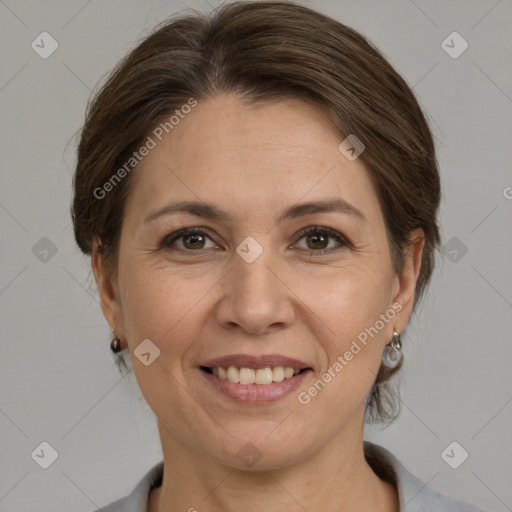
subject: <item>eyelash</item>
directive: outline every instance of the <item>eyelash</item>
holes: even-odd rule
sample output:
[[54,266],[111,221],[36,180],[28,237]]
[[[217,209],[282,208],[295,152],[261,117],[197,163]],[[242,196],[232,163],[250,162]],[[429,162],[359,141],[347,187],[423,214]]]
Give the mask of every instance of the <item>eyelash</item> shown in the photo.
[[[171,251],[177,251],[194,253],[198,254],[202,254],[209,249],[188,250],[190,249],[171,248],[171,244],[180,239],[190,235],[205,235],[212,240],[208,233],[204,228],[196,227],[192,227],[190,228],[185,228],[165,236],[159,243],[159,249],[163,249]],[[350,246],[351,244],[341,235],[336,231],[329,228],[317,226],[310,226],[300,232],[298,241],[312,233],[325,235],[335,240],[343,246]],[[308,250],[315,255],[321,255],[330,253],[342,247],[327,249],[319,250]]]

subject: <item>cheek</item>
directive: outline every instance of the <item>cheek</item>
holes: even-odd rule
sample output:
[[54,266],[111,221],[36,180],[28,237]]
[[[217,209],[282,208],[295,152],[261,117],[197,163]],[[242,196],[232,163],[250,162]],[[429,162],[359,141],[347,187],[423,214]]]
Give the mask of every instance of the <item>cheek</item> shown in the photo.
[[[193,340],[199,338],[201,323],[198,318],[202,311],[199,302],[209,290],[204,281],[198,280],[194,284],[176,275],[167,275],[166,271],[151,268],[134,258],[128,264],[119,266],[119,276],[122,293],[121,301],[123,317],[126,323],[128,340],[134,373],[142,394],[150,407],[158,417],[172,417],[170,424],[177,437],[183,431],[188,431],[190,427],[181,411],[189,407],[187,394],[181,391],[189,386],[181,368],[192,358]],[[160,349],[160,353],[150,365],[146,366],[137,359],[136,349],[141,342],[148,338]]]
[[325,327],[328,334],[334,341],[331,345],[341,350],[362,331],[373,326],[389,306],[389,300],[391,296],[392,272],[389,268],[374,261],[373,264],[357,263],[352,263],[339,266],[323,276],[318,275],[295,281],[299,283],[293,288],[299,298],[305,303],[311,312],[309,316],[317,317]]
[[[328,292],[320,293],[310,297],[309,305],[314,312],[318,320],[312,328],[315,337],[322,346],[325,356],[315,378],[303,392],[299,401],[304,407],[305,421],[308,414],[323,418],[324,428],[336,430],[340,423],[345,424],[363,404],[375,380],[381,361],[381,353],[386,334],[389,330],[389,324],[380,320],[386,311],[389,294],[389,288],[384,280],[376,281],[374,274],[359,273],[354,268],[352,274],[339,274],[338,280],[329,284]],[[325,413],[326,406],[334,412],[327,417]]]
[[[317,379],[302,398],[312,401],[307,406],[310,412],[317,411],[319,415],[326,404],[331,404],[337,412],[337,416],[329,419],[334,427],[343,415],[346,421],[364,401],[374,383],[381,361],[381,353],[392,323],[391,315],[386,317],[391,291],[392,274],[391,269],[374,261],[375,264],[353,264],[338,268],[336,274],[323,281],[323,287],[315,286],[316,293],[310,296],[308,304],[320,320],[313,329],[325,353]],[[381,315],[385,316],[387,321],[383,321]]]
[[123,316],[127,330],[128,342],[133,350],[143,340],[147,338],[153,341],[160,348],[163,359],[169,359],[165,364],[177,365],[198,336],[202,325],[200,318],[207,302],[208,293],[212,291],[218,279],[213,273],[188,273],[182,269],[160,267],[154,268],[142,259],[130,258],[123,267],[120,260],[119,273],[122,293],[121,297]]

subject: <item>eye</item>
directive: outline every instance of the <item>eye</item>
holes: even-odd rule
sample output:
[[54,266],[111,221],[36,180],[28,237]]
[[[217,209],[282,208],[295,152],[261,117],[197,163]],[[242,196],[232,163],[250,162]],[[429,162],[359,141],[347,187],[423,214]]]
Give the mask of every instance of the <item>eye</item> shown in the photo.
[[[186,228],[175,232],[167,236],[160,242],[159,247],[165,249],[171,250],[192,251],[200,251],[209,248],[204,245],[207,239],[211,240],[211,239],[202,228]],[[172,247],[175,242],[181,242],[182,246],[174,247]]]
[[300,236],[301,236],[300,240],[305,239],[307,246],[304,250],[308,250],[316,255],[319,254],[324,254],[332,252],[336,250],[336,246],[329,248],[329,239],[335,240],[338,244],[338,246],[348,246],[349,244],[345,238],[335,230],[328,228],[316,226],[312,226],[301,232]]
[[[330,253],[341,247],[350,245],[348,241],[338,232],[329,228],[316,226],[311,226],[302,231],[299,235],[301,240],[305,239],[307,247],[300,248],[318,255]],[[207,239],[213,243],[212,239],[203,228],[194,227],[196,228],[184,228],[164,237],[160,243],[159,248],[173,251],[200,252],[213,247],[206,247]],[[336,241],[338,246],[330,247],[329,239]],[[214,247],[218,247],[215,243]]]

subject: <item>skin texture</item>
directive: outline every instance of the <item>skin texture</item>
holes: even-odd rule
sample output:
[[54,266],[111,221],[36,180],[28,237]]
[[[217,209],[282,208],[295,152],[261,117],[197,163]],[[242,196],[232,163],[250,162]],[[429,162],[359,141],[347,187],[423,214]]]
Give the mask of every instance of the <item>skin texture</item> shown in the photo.
[[[375,379],[385,346],[392,338],[394,326],[401,333],[411,313],[423,246],[423,231],[415,230],[401,277],[392,268],[384,221],[375,190],[362,160],[348,161],[337,148],[343,138],[322,109],[296,99],[245,107],[236,96],[226,94],[203,100],[132,170],[133,188],[125,207],[117,275],[110,277],[95,246],[92,262],[106,319],[130,351],[135,375],[145,399],[156,415],[164,456],[163,485],[151,493],[150,510],[248,511],[359,510],[398,511],[397,488],[377,478],[363,456],[364,403]],[[250,405],[236,402],[207,384],[199,368],[207,359],[233,354],[279,354],[300,359],[313,369],[299,389],[273,403]],[[305,406],[296,399],[299,392],[307,390],[350,346],[360,333],[395,304],[403,309]],[[277,224],[279,214],[293,204],[340,197],[361,211],[366,219],[334,212],[311,214]],[[211,202],[229,214],[229,221],[222,222],[185,213],[165,215],[145,224],[146,214],[171,202],[185,200]],[[152,340],[162,353],[150,366],[144,366],[132,353],[144,338]],[[250,235],[264,250],[250,265],[236,253],[237,246]],[[195,240],[185,236],[160,249],[160,240],[183,227],[201,227],[206,236]],[[300,233],[306,226],[330,227],[349,241],[345,246],[331,237],[320,239]],[[247,469],[236,453],[250,441],[262,455],[254,466]]]

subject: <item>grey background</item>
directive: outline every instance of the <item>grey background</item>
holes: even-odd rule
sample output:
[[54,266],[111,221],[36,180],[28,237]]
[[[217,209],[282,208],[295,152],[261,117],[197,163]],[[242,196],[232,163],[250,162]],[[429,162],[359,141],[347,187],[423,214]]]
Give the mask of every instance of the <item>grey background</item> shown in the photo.
[[[72,135],[80,128],[91,89],[135,43],[160,21],[187,6],[209,11],[207,1],[70,1],[0,0],[0,51],[1,165],[0,222],[2,237],[0,276],[0,323],[2,331],[0,366],[0,511],[90,511],[128,493],[145,472],[162,457],[154,417],[141,395],[133,375],[120,375],[109,349],[110,333],[100,309],[88,259],[81,256],[74,244],[69,214],[75,145]],[[390,428],[367,428],[365,437],[388,448],[416,475],[437,490],[493,511],[512,510],[511,376],[512,274],[510,268],[512,195],[511,155],[512,115],[512,2],[508,1],[317,0],[303,2],[359,30],[376,44],[410,84],[429,116],[437,140],[444,192],[441,214],[444,244],[450,241],[425,300],[404,337],[406,365],[400,379],[404,412]],[[451,469],[440,456],[442,451],[455,440],[470,454],[458,469]],[[42,31],[48,31],[60,46],[48,59],[42,59],[30,46]],[[458,31],[470,46],[457,60],[450,57],[440,45],[451,32]],[[30,456],[43,440],[58,451],[58,459],[45,471]],[[47,237],[58,251],[43,253],[48,246]]]

